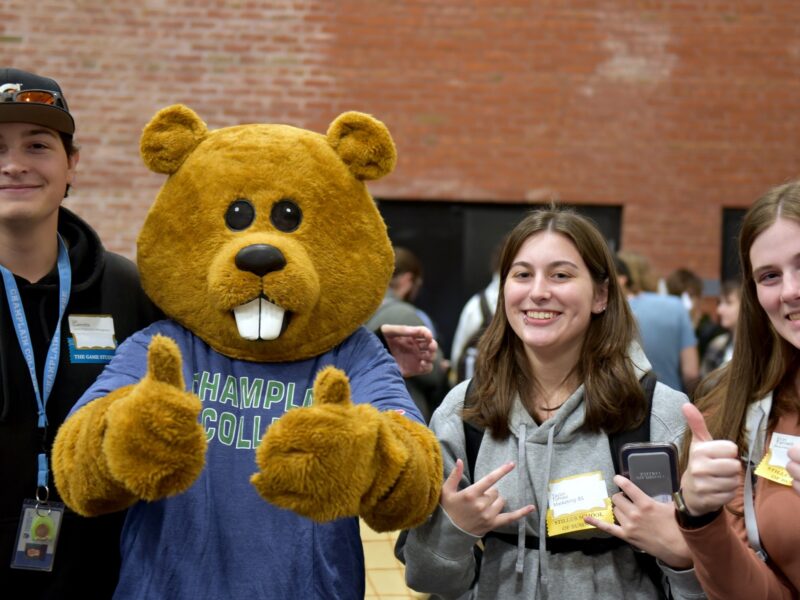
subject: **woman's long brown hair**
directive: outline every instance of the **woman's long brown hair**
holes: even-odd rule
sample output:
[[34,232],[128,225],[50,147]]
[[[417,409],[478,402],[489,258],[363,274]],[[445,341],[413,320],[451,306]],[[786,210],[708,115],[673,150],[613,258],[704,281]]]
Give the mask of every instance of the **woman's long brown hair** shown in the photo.
[[593,314],[573,373],[585,384],[585,427],[589,430],[610,433],[632,429],[641,423],[646,415],[645,399],[628,356],[628,352],[636,334],[636,325],[626,299],[619,285],[612,255],[602,235],[591,222],[571,210],[551,208],[532,212],[509,233],[502,251],[500,267],[501,282],[497,307],[493,318],[479,343],[475,375],[474,398],[463,417],[488,429],[493,437],[504,440],[510,434],[508,419],[516,394],[528,407],[537,386],[536,377],[528,361],[523,344],[509,324],[504,305],[504,285],[514,259],[525,241],[532,236],[545,231],[555,232],[565,236],[574,244],[589,270],[596,290],[604,285],[608,285],[608,301],[606,310],[597,316]]

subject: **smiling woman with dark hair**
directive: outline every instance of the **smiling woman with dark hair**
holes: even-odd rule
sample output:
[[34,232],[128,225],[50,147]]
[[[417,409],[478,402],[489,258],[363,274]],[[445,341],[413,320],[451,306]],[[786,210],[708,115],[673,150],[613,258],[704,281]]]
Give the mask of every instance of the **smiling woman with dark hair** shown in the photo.
[[[691,559],[674,521],[672,504],[655,502],[625,477],[616,476],[610,438],[648,425],[651,441],[675,442],[685,431],[680,409],[687,396],[656,383],[651,404],[639,381],[651,367],[635,341],[635,323],[618,280],[613,258],[600,232],[589,221],[569,210],[548,209],[531,213],[507,236],[500,263],[500,291],[496,312],[480,342],[475,377],[453,388],[434,415],[430,425],[442,445],[445,475],[439,507],[425,524],[409,532],[405,545],[397,549],[406,563],[406,579],[412,589],[456,598],[472,589],[472,598],[659,598],[662,593],[662,573],[669,578],[673,598],[703,597],[691,570]],[[633,545],[662,560],[650,575],[636,558]],[[484,432],[476,454],[471,452],[464,421]],[[482,539],[485,544],[478,575],[473,547]]]

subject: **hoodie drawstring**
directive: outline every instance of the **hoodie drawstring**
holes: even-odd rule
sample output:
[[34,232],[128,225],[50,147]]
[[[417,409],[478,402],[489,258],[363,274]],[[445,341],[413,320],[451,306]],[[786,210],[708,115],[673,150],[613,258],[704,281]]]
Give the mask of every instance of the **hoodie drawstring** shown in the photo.
[[551,473],[551,467],[553,451],[553,443],[555,432],[555,427],[551,427],[548,432],[547,448],[545,466],[545,487],[543,488],[542,501],[538,507],[539,513],[539,554],[541,590],[540,598],[546,599],[548,594],[549,556],[546,547],[546,515],[548,510],[549,500],[549,485]]
[[[525,497],[527,476],[526,445],[527,433],[525,423],[520,425],[518,441],[518,459],[517,463],[518,473],[517,478],[518,492],[518,496],[521,500]],[[518,542],[517,547],[516,574],[523,574],[526,532],[525,519],[523,518],[518,520]]]

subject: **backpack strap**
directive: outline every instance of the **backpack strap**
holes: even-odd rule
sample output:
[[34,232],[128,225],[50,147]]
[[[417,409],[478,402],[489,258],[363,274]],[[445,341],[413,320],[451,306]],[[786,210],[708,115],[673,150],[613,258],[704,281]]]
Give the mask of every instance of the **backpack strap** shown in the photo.
[[[645,419],[637,428],[609,435],[609,441],[614,469],[617,474],[621,474],[620,463],[620,450],[627,443],[641,443],[650,441],[650,424],[652,409],[653,397],[657,381],[657,377],[653,371],[649,371],[639,380],[644,393],[647,409]],[[657,591],[659,599],[664,600],[672,597],[665,584],[665,578],[654,557],[646,553],[634,549],[634,557],[639,567],[653,583]]]
[[492,317],[492,313],[486,295],[486,291],[484,288],[479,294],[479,304],[482,317],[482,327],[484,327],[488,324]]
[[[476,462],[479,449],[485,432],[484,428],[476,425],[462,418],[465,438],[465,449],[467,465],[466,466],[470,476],[470,481],[474,482],[474,467]],[[470,408],[474,401],[474,377],[468,383],[464,401],[464,409]]]
[[621,474],[620,462],[620,451],[623,446],[628,443],[650,442],[650,417],[652,409],[653,396],[657,380],[656,374],[652,371],[648,371],[640,380],[640,384],[644,393],[647,408],[645,418],[639,426],[631,430],[618,432],[608,436],[615,473]]

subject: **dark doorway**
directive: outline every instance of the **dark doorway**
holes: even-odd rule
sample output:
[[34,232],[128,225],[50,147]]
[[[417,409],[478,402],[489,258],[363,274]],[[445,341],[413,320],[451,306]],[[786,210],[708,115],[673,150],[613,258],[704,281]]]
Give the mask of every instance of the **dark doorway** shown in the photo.
[[[431,316],[437,329],[438,339],[446,356],[450,355],[450,346],[461,309],[470,296],[487,285],[491,278],[491,255],[495,247],[510,230],[536,206],[523,204],[469,203],[464,202],[391,200],[378,200],[378,207],[385,220],[393,245],[407,247],[419,257],[424,269],[424,283],[416,304]],[[621,221],[621,206],[573,206],[578,212],[594,221],[614,250],[619,248]]]
[[740,264],[738,252],[738,240],[741,223],[746,212],[746,209],[732,208],[724,208],[722,218],[722,242],[721,255],[722,259],[721,272],[721,281],[738,278],[740,275]]

